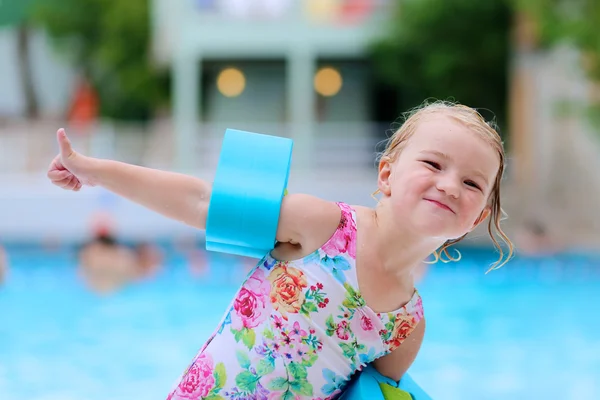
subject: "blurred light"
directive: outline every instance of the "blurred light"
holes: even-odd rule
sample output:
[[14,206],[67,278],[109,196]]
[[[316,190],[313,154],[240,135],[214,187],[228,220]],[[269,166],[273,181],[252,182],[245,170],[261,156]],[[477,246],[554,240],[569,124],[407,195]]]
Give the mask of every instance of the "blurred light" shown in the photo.
[[341,9],[342,4],[342,0],[305,0],[305,5],[308,13],[311,19],[315,21],[328,22],[335,20],[339,14]]
[[237,97],[244,91],[246,83],[245,77],[243,73],[238,69],[234,68],[227,68],[221,71],[217,79],[217,87],[220,93],[227,97]]
[[373,13],[375,7],[374,0],[305,0],[305,9],[310,19],[316,22],[335,24],[356,24],[361,23]]
[[314,80],[314,85],[316,92],[322,95],[327,97],[334,96],[339,92],[342,86],[342,77],[340,73],[335,69],[330,67],[325,67],[320,69],[316,74]]

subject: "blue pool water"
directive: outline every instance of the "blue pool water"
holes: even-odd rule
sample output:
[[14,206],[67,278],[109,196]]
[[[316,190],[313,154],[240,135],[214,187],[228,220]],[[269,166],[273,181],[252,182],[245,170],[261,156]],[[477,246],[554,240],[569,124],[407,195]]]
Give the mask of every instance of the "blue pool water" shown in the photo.
[[[115,295],[104,297],[89,293],[77,278],[73,251],[63,250],[49,254],[38,250],[15,248],[10,252],[12,268],[8,283],[0,291],[0,400],[142,400],[163,399],[175,381],[219,321],[244,274],[221,259],[213,260],[211,277],[204,281],[189,277],[183,258],[170,252],[165,270],[157,279],[130,287]],[[600,279],[600,263],[592,257],[565,256],[552,259],[516,259],[500,270],[487,275],[482,274],[493,256],[479,251],[466,251],[460,264],[433,266],[420,288],[428,321],[425,343],[410,373],[436,400],[555,399],[600,400]]]

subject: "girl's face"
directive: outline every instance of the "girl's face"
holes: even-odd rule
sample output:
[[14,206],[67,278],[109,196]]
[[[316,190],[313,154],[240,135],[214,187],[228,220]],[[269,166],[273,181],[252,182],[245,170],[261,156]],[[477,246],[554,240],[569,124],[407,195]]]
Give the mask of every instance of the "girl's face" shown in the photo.
[[499,156],[490,144],[458,121],[442,114],[428,118],[419,123],[414,133],[393,162],[384,160],[380,163],[379,180],[379,188],[382,193],[390,198],[394,218],[403,223],[409,222],[419,235],[445,240],[458,238],[469,232],[487,217],[489,210],[487,204],[499,167]]

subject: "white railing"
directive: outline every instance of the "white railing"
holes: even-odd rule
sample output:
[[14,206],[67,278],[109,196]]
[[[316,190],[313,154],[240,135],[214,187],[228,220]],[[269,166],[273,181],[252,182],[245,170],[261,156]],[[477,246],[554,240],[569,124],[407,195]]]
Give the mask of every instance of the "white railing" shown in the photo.
[[[168,120],[160,120],[146,125],[116,122],[102,121],[85,131],[67,126],[67,130],[75,148],[85,154],[153,167],[171,169],[177,167],[176,140],[172,122]],[[339,169],[370,169],[375,165],[377,132],[383,137],[387,127],[379,126],[375,123],[320,123],[313,126],[311,135],[294,138],[295,142],[294,157],[304,157],[307,153],[311,160],[310,169],[320,170],[324,168]],[[48,120],[35,122],[14,122],[0,127],[0,174],[9,174],[38,173],[45,170],[57,151],[55,135],[57,129],[66,125],[63,121]],[[198,170],[214,169],[218,159],[222,138],[226,127],[287,137],[292,130],[287,124],[249,123],[198,124],[193,142],[189,144],[197,155],[189,169]]]

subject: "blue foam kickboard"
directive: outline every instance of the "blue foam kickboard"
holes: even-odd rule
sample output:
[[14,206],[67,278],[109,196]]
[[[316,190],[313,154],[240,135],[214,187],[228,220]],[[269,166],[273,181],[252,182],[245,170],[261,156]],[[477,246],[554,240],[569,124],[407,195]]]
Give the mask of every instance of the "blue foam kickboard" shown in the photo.
[[[353,379],[340,398],[342,400],[432,400],[414,381],[408,374],[405,374],[399,385],[392,380],[381,375],[373,366],[369,365]],[[386,392],[393,394],[384,396],[382,385],[388,385]]]

